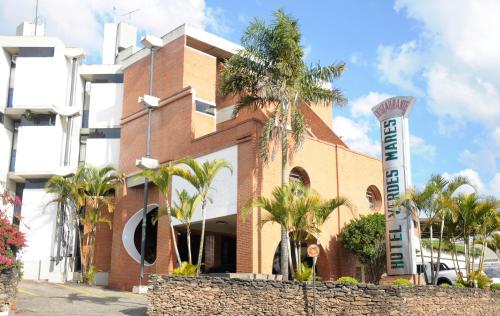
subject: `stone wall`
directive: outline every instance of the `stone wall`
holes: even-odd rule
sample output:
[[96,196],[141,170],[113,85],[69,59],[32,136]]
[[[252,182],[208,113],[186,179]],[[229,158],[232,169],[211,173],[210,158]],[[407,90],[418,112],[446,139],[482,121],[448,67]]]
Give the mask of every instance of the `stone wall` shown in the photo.
[[[148,315],[303,315],[312,315],[313,305],[313,294],[311,285],[306,283],[291,281],[247,280],[213,277],[201,277],[197,278],[151,275],[148,293]],[[347,286],[330,282],[317,282],[316,305],[316,315],[323,315],[496,315],[500,309],[500,291],[494,291],[475,289],[461,289],[426,286],[405,287],[387,286],[377,286],[369,284],[362,284],[355,286]]]
[[7,312],[7,315],[9,310],[14,308],[16,294],[17,290],[18,276],[17,270],[10,270],[6,271],[0,272],[0,315]]

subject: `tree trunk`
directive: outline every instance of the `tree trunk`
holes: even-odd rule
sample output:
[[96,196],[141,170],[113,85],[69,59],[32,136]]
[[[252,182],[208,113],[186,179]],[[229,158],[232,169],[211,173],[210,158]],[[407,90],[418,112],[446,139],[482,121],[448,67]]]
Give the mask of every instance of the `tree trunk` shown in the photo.
[[420,219],[418,219],[419,233],[419,243],[421,258],[422,269],[424,276],[425,282],[427,285],[428,281],[428,277],[426,269],[425,258],[424,258],[422,241],[421,226]]
[[82,278],[86,273],[86,269],[84,261],[83,250],[83,233],[80,229],[80,222],[78,218],[76,222],[77,227],[76,227],[78,234],[79,245],[80,261],[80,265],[82,272]]
[[484,260],[485,251],[486,243],[486,238],[484,238],[483,241],[482,245],[480,261],[478,270],[481,271],[483,270]]
[[204,199],[202,203],[202,226],[200,242],[198,257],[197,263],[198,267],[197,268],[196,275],[199,276],[203,257],[204,244],[205,232],[206,211],[206,199]]
[[439,239],[438,248],[438,253],[437,264],[436,273],[433,285],[437,285],[437,280],[439,276],[440,269],[441,255],[441,249],[443,237],[444,225],[444,216],[442,216],[441,222]]
[[192,264],[192,260],[191,245],[191,236],[190,238],[191,232],[189,226],[187,226],[187,242],[188,254],[188,258],[189,264]]
[[293,261],[291,253],[292,246],[291,245],[291,240],[290,240],[288,232],[286,232],[287,236],[286,237],[287,249],[287,253],[289,268],[290,273],[291,271],[292,278],[295,278],[295,274],[293,265]]
[[297,273],[301,273],[302,272],[300,263],[300,259],[298,249],[298,244],[296,240],[295,243],[295,247],[294,252],[295,250],[296,271]]
[[471,272],[474,272],[475,262],[475,257],[474,259],[475,251],[475,237],[474,235],[472,241],[472,245],[469,249],[470,252],[471,250],[471,254],[470,257],[472,258],[471,262],[472,266],[471,268]]
[[179,267],[181,264],[181,259],[179,253],[178,246],[176,238],[174,226],[173,225],[171,211],[168,205],[169,204],[166,204],[169,222],[169,224],[171,232],[172,240],[174,247],[175,252],[178,265]]
[[430,246],[431,264],[431,284],[434,284],[435,276],[433,256],[433,232],[432,221],[430,224]]
[[466,276],[469,284],[470,266],[469,255],[468,242],[469,244],[468,238],[470,237],[466,236],[468,237],[464,237],[464,250],[465,260],[466,268],[465,266],[466,274]]
[[[280,263],[282,276],[283,280],[289,280],[288,259],[289,252],[288,247],[288,241],[287,243],[288,235],[287,230],[282,224],[281,231],[281,261]],[[281,175],[281,185],[283,186],[287,184],[288,180],[287,168],[288,162],[288,143],[286,125],[286,121],[284,125],[286,126],[282,127],[281,138],[281,152],[282,156]]]

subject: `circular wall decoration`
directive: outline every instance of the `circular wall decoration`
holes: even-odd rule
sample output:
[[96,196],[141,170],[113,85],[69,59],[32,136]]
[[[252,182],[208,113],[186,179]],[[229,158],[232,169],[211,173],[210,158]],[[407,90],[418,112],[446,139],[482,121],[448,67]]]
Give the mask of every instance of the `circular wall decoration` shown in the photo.
[[[140,247],[141,246],[137,247],[136,238],[136,232],[142,225],[142,218],[143,208],[142,208],[134,214],[130,218],[126,223],[123,229],[122,237],[122,241],[125,249],[130,257],[140,264],[141,255],[140,254]],[[152,211],[157,211],[159,206],[156,204],[149,204],[147,209],[148,216]],[[150,266],[154,264],[154,262],[149,262],[145,259],[145,266]],[[149,215],[148,220],[150,217]]]

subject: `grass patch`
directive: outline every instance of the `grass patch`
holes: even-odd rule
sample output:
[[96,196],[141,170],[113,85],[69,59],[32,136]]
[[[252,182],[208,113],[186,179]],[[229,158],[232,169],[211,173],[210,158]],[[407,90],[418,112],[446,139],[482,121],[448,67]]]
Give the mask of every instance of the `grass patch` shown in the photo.
[[[442,250],[442,251],[451,253],[453,249],[453,245],[451,243],[447,241],[443,241],[441,246]],[[456,244],[455,246],[458,254],[465,255],[465,246],[462,244]],[[422,246],[425,248],[429,249],[431,246],[431,240],[429,239],[422,239]],[[471,249],[471,254],[474,256],[480,256],[481,252],[481,248],[473,247],[475,248]],[[434,250],[438,250],[439,246],[439,241],[437,240],[432,240],[432,249]]]

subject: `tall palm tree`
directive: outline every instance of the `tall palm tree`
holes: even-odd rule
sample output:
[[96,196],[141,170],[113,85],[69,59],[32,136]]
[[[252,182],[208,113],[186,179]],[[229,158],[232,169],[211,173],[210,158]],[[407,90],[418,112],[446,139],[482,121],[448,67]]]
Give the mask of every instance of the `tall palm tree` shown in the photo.
[[[265,21],[256,19],[247,27],[242,36],[241,41],[243,48],[228,59],[222,72],[222,78],[221,91],[223,95],[233,94],[239,97],[239,102],[234,109],[233,115],[237,116],[242,110],[264,110],[268,117],[264,124],[260,141],[260,157],[265,162],[274,157],[275,148],[280,145],[281,157],[281,185],[285,185],[289,179],[287,171],[289,154],[300,149],[304,141],[306,133],[306,122],[300,107],[316,104],[329,105],[333,103],[341,105],[346,104],[346,99],[339,89],[326,86],[341,75],[345,68],[345,64],[341,63],[324,66],[319,65],[309,66],[304,63],[304,49],[301,43],[301,34],[298,21],[281,10],[273,13],[274,19],[272,23],[266,25]],[[288,278],[287,237],[285,227],[281,227],[281,271],[284,278]],[[272,155],[269,154],[272,145]]]
[[200,195],[201,202],[202,222],[202,226],[199,250],[197,261],[198,268],[197,269],[197,275],[199,275],[203,256],[204,242],[205,232],[206,212],[207,203],[212,201],[210,194],[213,182],[217,174],[224,169],[228,169],[232,173],[232,168],[231,164],[223,159],[215,159],[201,163],[195,159],[189,157],[178,160],[178,164],[185,164],[188,168],[188,172],[182,176],[186,180],[197,190],[198,195]]
[[101,211],[104,210],[110,213],[114,212],[115,200],[114,195],[118,184],[121,180],[121,177],[113,167],[107,166],[101,168],[85,165],[80,169],[80,176],[83,183],[83,193],[85,201],[84,205],[85,209],[83,218],[85,224],[90,228],[87,237],[87,245],[89,245],[89,255],[87,256],[86,265],[87,270],[92,268],[94,255],[95,241],[97,226],[100,223],[107,223],[111,227],[111,221],[100,216]]
[[171,161],[157,169],[146,169],[141,172],[136,176],[141,178],[144,177],[155,184],[162,195],[164,200],[165,206],[160,213],[167,214],[170,227],[171,236],[177,261],[178,266],[182,265],[181,264],[181,258],[180,258],[176,236],[172,220],[172,215],[170,205],[170,199],[169,197],[172,179],[174,175],[182,178],[189,172],[183,168],[178,167],[175,163]]
[[172,215],[177,219],[183,223],[186,229],[188,256],[188,263],[192,265],[191,239],[191,226],[192,218],[198,207],[201,201],[202,196],[198,194],[191,195],[185,190],[177,191],[178,202],[174,202],[172,208]]

